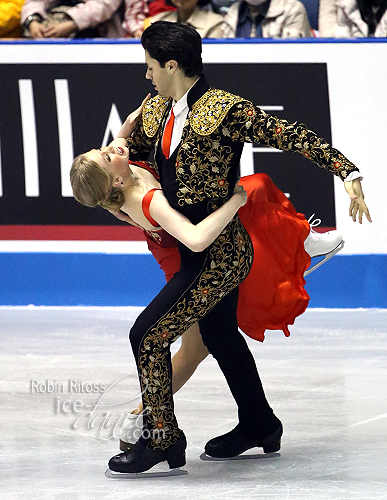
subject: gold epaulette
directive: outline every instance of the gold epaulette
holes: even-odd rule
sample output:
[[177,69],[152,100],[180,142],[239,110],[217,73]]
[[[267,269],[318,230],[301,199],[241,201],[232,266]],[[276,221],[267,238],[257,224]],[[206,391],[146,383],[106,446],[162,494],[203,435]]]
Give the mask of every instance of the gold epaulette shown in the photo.
[[154,137],[160,125],[163,116],[167,108],[171,98],[167,98],[160,96],[156,96],[147,101],[143,109],[142,114],[143,122],[143,126],[145,133],[148,137]]
[[211,88],[193,105],[190,117],[190,125],[195,132],[200,135],[210,135],[220,124],[232,106],[239,102],[246,101],[242,97],[234,95],[222,90]]

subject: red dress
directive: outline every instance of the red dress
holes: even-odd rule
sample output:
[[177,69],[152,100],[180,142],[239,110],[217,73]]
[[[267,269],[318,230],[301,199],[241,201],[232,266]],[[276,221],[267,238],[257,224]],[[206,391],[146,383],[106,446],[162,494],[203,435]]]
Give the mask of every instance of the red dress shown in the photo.
[[[286,336],[291,335],[287,326],[294,323],[296,317],[306,310],[309,300],[309,296],[304,288],[305,282],[303,275],[310,264],[310,257],[304,249],[304,243],[310,229],[304,215],[297,212],[291,203],[266,174],[255,174],[241,178],[241,183],[249,196],[247,202],[237,213],[250,236],[254,247],[254,259],[251,271],[239,288],[238,313],[238,326],[245,334],[256,340],[263,341],[265,329],[282,330]],[[145,232],[149,249],[163,270],[168,281],[180,268],[180,257],[176,240],[163,230],[156,232]],[[156,176],[153,169],[138,163]]]

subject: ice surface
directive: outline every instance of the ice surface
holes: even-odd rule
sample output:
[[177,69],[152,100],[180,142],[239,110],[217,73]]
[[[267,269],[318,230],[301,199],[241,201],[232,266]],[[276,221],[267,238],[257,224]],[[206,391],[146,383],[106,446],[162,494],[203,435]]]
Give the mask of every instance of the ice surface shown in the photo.
[[187,385],[175,397],[177,418],[188,439],[186,476],[129,480],[107,479],[104,474],[109,458],[118,452],[117,431],[114,427],[138,401],[138,386],[133,358],[128,341],[128,331],[140,308],[15,308],[1,307],[0,312],[0,430],[1,498],[33,500],[134,499],[182,500],[186,499],[349,500],[387,500],[387,310],[308,310],[291,329],[290,339],[279,332],[269,332],[263,344],[249,340],[269,401],[284,426],[281,456],[267,459],[220,462],[202,461],[199,457],[208,439],[231,429],[236,424],[236,409],[228,388],[214,360],[209,357],[203,362]]

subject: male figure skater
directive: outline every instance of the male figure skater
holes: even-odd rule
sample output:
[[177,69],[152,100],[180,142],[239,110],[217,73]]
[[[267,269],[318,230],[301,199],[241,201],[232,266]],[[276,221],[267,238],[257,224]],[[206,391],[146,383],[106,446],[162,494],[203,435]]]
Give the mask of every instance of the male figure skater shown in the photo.
[[[131,160],[144,160],[153,148],[163,191],[171,205],[196,224],[230,197],[237,178],[240,158],[244,142],[260,143],[302,154],[346,181],[346,188],[351,197],[350,215],[361,222],[363,214],[370,220],[368,209],[364,202],[358,170],[349,160],[302,124],[288,122],[267,114],[247,100],[218,89],[210,89],[204,76],[201,55],[201,37],[189,26],[159,21],[145,30],[141,39],[145,52],[147,68],[146,78],[150,79],[158,92],[157,96],[146,103],[139,126],[128,141]],[[279,451],[283,426],[267,402],[254,360],[243,337],[239,334],[236,316],[239,284],[248,273],[252,260],[252,246],[248,235],[236,215],[227,228],[207,250],[195,254],[180,244],[181,268],[135,322],[130,334],[131,343],[138,368],[145,412],[144,434],[133,448],[112,458],[109,463],[110,470],[121,472],[141,472],[166,459],[172,469],[184,464],[186,443],[183,432],[179,429],[173,409],[169,345],[197,320],[204,343],[215,358],[224,374],[238,407],[238,425],[228,433],[212,439],[204,447],[209,456],[225,458],[236,456],[253,447],[262,447],[265,453]]]

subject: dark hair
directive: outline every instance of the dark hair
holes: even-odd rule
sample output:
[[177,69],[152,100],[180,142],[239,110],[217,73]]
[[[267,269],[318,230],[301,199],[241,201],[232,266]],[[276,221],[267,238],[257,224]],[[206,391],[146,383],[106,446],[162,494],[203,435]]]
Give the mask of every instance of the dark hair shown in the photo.
[[368,36],[372,36],[375,34],[376,28],[387,9],[387,0],[376,1],[364,0],[357,0],[357,4],[361,15],[362,20],[368,25]]
[[[211,3],[212,0],[198,0],[197,5],[201,7],[205,6]],[[173,2],[173,0],[165,0],[165,3],[168,5],[176,7],[176,6]]]
[[201,38],[198,32],[190,26],[180,23],[174,23],[163,21],[157,21],[149,26],[142,34],[141,41],[143,47],[153,59],[157,60],[161,67],[165,67],[165,64],[170,60],[175,60],[184,72],[185,76],[192,77],[199,75],[203,72],[203,65],[201,56],[202,48]]

